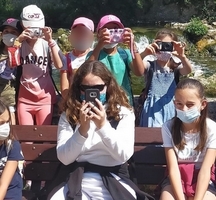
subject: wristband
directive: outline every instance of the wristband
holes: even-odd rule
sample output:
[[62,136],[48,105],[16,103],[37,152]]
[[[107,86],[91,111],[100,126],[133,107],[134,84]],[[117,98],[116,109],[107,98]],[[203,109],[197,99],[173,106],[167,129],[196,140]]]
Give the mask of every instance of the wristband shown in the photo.
[[52,41],[48,43],[48,46],[51,48],[55,46],[56,46],[57,43],[53,40]]

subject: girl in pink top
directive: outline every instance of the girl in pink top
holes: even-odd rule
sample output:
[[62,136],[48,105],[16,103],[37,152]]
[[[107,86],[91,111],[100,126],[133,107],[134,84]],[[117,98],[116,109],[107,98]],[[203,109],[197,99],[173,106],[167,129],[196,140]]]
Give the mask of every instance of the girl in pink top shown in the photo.
[[35,121],[37,125],[47,125],[51,124],[53,109],[53,105],[56,100],[56,96],[52,81],[50,74],[50,66],[51,56],[53,61],[56,68],[61,68],[63,64],[60,57],[60,51],[54,40],[52,40],[52,29],[44,26],[45,24],[44,16],[40,8],[35,5],[30,5],[23,8],[21,15],[21,20],[24,30],[18,38],[18,42],[22,43],[20,51],[21,55],[22,75],[20,81],[20,86],[18,100],[18,116],[19,124],[26,125],[33,125]]

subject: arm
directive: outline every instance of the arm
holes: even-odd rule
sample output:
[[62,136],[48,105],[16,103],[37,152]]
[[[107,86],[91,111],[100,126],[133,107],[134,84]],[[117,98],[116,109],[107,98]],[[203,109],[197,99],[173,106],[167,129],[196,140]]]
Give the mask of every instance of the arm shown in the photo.
[[52,60],[54,64],[54,66],[58,69],[62,68],[63,67],[63,63],[62,58],[63,60],[63,55],[55,41],[52,38],[52,29],[50,27],[46,27],[42,29],[44,34],[44,39],[47,41],[50,48]]
[[110,43],[110,38],[109,31],[108,33],[106,28],[105,28],[101,30],[100,30],[98,34],[98,42],[96,46],[92,52],[92,53],[87,60],[92,61],[97,60],[99,59],[100,51],[105,47],[103,46]]
[[180,42],[175,42],[174,40],[173,44],[174,42],[174,48],[175,52],[174,50],[173,55],[177,56],[181,61],[183,67],[178,70],[180,70],[180,74],[182,75],[186,75],[190,73],[191,73],[192,69],[192,66],[190,62],[187,58],[185,54],[185,44]]
[[211,171],[211,168],[215,161],[216,153],[216,149],[207,149],[206,155],[205,156],[200,170],[198,176],[197,184],[196,189],[194,200],[203,200],[205,194],[207,190],[209,184]]
[[3,200],[7,192],[8,187],[13,177],[18,166],[18,161],[13,161],[9,160],[11,161],[7,161],[4,169],[1,176],[0,181],[0,200]]
[[166,159],[168,171],[169,176],[171,184],[171,187],[173,191],[174,197],[177,200],[185,200],[181,182],[181,177],[179,169],[178,164],[177,156],[176,156],[172,141],[172,136],[170,131],[171,129],[172,121],[168,121],[163,125],[161,131],[162,129],[163,147],[164,145]]
[[177,160],[173,147],[167,147],[169,148],[165,148],[165,152],[167,164],[168,172],[171,184],[172,189],[176,200],[185,200],[185,199],[182,187],[181,181],[181,177],[179,169]]
[[86,137],[82,136],[79,131],[79,129],[78,128],[75,132],[72,128],[68,121],[67,121],[65,113],[63,113],[60,118],[59,120],[57,134],[57,148],[56,146],[57,151],[57,155],[58,159],[64,164],[67,165],[74,162],[76,159],[80,154],[86,140]]
[[67,70],[61,70],[60,73],[60,82],[61,92],[63,99],[67,99],[66,98],[68,94],[70,84],[68,75]]

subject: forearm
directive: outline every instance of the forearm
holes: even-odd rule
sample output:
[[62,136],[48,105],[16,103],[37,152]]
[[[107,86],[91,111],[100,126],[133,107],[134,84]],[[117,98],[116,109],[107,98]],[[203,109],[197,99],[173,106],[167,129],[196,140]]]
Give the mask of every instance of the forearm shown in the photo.
[[60,76],[60,82],[61,92],[63,99],[67,99],[66,98],[68,94],[69,86],[69,82],[67,74],[67,73],[66,69],[65,71],[61,72],[63,71],[59,72],[61,73]]
[[92,53],[88,59],[88,61],[92,61],[100,59],[99,58],[100,52],[102,48],[101,49],[100,45],[96,45],[95,49],[92,51]]
[[192,66],[190,62],[186,56],[185,55],[183,56],[179,56],[179,58],[181,61],[183,67],[184,68],[180,69],[180,73],[183,75],[186,75],[192,72]]
[[1,186],[0,187],[0,200],[4,200],[7,190],[8,189]]
[[195,194],[194,200],[203,200],[203,199],[208,187],[210,179],[210,171],[205,171],[207,172],[203,172],[199,173],[197,181],[196,189]]
[[59,48],[56,44],[55,46],[50,46],[52,56],[52,60],[54,64],[54,66],[58,69],[62,68],[63,67],[63,63],[61,59],[60,54],[61,53]]
[[185,200],[184,194],[183,191],[181,181],[181,176],[179,170],[178,172],[176,171],[171,171],[169,174],[169,176],[173,192],[175,196],[175,200]]
[[134,55],[135,57],[132,62],[132,70],[134,74],[134,75],[138,76],[142,76],[144,74],[145,70],[145,64],[141,58],[140,54],[138,52],[134,52]]

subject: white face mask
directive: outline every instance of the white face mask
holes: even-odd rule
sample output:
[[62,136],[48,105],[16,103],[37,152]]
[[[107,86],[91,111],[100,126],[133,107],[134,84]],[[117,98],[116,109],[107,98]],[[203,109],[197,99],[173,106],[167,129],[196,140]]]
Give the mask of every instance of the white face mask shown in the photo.
[[11,47],[9,46],[13,46],[14,42],[17,37],[18,36],[8,33],[10,34],[4,34],[2,37],[3,42],[6,46]]
[[107,49],[111,49],[117,46],[119,44],[117,43],[110,43],[112,44],[108,44],[104,45],[104,48]]
[[199,118],[201,114],[200,113],[200,109],[198,107],[194,106],[193,107],[185,111],[177,109],[176,108],[177,116],[182,122],[186,123],[190,123],[194,122],[197,118]]
[[171,52],[163,51],[158,52],[160,53],[156,53],[156,56],[158,60],[166,62],[172,57],[172,53]]
[[6,123],[5,123],[1,125],[0,126],[0,141],[3,140],[7,139],[10,133],[10,126],[8,122]]

